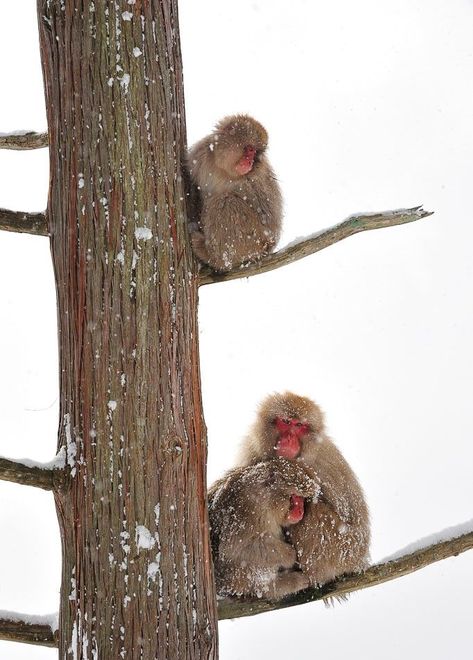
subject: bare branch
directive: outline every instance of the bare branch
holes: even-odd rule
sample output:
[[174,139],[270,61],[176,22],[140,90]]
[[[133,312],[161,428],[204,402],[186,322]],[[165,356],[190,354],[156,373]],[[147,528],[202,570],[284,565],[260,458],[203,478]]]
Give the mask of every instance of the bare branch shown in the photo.
[[336,225],[287,246],[276,252],[266,256],[256,263],[251,263],[225,273],[216,273],[206,266],[201,268],[200,275],[200,285],[228,281],[240,278],[246,278],[276,269],[308,256],[350,236],[360,232],[410,223],[434,214],[424,210],[421,205],[410,209],[401,209],[377,213],[356,214],[351,216],[346,220]]
[[51,463],[43,464],[26,461],[15,461],[0,457],[0,480],[8,481],[24,485],[32,486],[48,490],[59,487],[64,478],[64,453],[57,456]]
[[32,617],[29,615],[11,612],[0,611],[0,640],[12,641],[51,647],[58,647],[57,634],[57,630],[52,630],[58,626],[52,626],[52,621],[57,616],[36,616]]
[[29,150],[41,148],[48,146],[48,133],[39,133],[32,131],[19,131],[11,133],[0,133],[0,149],[21,150]]
[[46,217],[44,213],[37,213],[17,212],[1,208],[0,209],[0,230],[21,233],[25,233],[37,235],[48,236],[48,231]]
[[272,603],[262,600],[248,601],[227,598],[218,602],[219,619],[238,618],[307,603],[326,598],[339,597],[351,592],[363,589],[410,574],[428,565],[446,558],[458,555],[473,548],[473,530],[466,533],[412,552],[394,560],[372,566],[362,573],[344,576],[333,581],[318,589],[307,590],[288,597],[279,603]]

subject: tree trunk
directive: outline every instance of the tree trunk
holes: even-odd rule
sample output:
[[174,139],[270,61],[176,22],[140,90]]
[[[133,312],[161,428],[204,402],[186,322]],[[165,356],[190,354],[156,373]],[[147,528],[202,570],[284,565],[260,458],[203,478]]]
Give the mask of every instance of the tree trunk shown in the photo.
[[61,658],[113,660],[121,658],[217,658],[216,607],[209,546],[205,480],[206,446],[200,387],[197,318],[197,267],[189,247],[186,226],[186,191],[181,166],[185,145],[185,120],[177,9],[177,0],[104,1],[38,0],[42,64],[45,83],[50,145],[50,188],[47,214],[57,289],[60,360],[60,413],[59,448],[66,447],[69,474],[65,487],[55,492],[63,549],[59,650]]

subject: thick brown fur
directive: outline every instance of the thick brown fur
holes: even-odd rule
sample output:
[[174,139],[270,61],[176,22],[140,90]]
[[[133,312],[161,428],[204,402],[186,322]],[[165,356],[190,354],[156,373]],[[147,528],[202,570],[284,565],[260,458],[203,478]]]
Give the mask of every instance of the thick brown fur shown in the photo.
[[368,508],[360,485],[354,473],[333,442],[326,434],[323,414],[320,408],[310,399],[288,392],[269,396],[261,404],[256,421],[243,445],[240,464],[247,465],[274,457],[278,433],[274,423],[276,417],[293,418],[309,424],[310,432],[301,439],[301,451],[295,462],[305,467],[320,482],[321,492],[317,500],[307,504],[303,521],[287,531],[288,538],[296,549],[299,563],[304,574],[309,578],[310,586],[321,585],[344,573],[361,571],[366,567],[369,559],[370,529]]
[[[193,184],[199,189],[198,217],[194,219],[191,229],[191,240],[194,251],[199,259],[208,264],[216,271],[227,271],[246,262],[256,260],[273,250],[279,239],[281,231],[282,199],[279,186],[266,156],[268,137],[267,132],[261,124],[248,115],[233,115],[225,118],[218,123],[213,133],[202,139],[191,148],[188,155],[188,166]],[[245,175],[238,175],[235,168],[249,144],[256,150],[252,169]]]
[[302,467],[283,459],[277,459],[231,470],[210,488],[208,497],[212,547],[217,591],[220,595],[245,596],[275,600],[308,587],[309,579],[296,568],[296,550],[285,540],[284,529],[290,524],[287,519],[290,507],[290,496],[296,494],[309,499],[317,495],[318,486]]

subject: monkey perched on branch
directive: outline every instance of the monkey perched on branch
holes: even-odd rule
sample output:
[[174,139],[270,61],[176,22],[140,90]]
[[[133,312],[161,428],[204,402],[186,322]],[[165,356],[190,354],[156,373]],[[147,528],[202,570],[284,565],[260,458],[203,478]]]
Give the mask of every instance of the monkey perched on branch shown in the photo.
[[323,414],[320,408],[310,399],[288,392],[271,395],[261,403],[256,421],[243,445],[241,460],[242,465],[249,465],[278,456],[302,466],[320,482],[320,494],[317,500],[307,504],[304,517],[300,524],[287,530],[287,536],[297,552],[298,561],[303,573],[309,580],[310,586],[321,585],[344,573],[360,571],[366,567],[369,559],[370,528],[368,511],[362,490],[354,473],[335,445],[326,434]]
[[309,585],[309,578],[296,569],[296,550],[285,540],[284,529],[296,526],[304,517],[304,498],[312,498],[318,494],[318,486],[302,467],[293,462],[280,459],[256,463],[252,465],[231,470],[211,487],[209,494],[209,511],[212,548],[217,592],[222,595],[245,596],[278,600],[289,594],[302,590]]
[[194,251],[198,258],[216,271],[227,271],[246,262],[256,260],[273,250],[279,239],[281,231],[282,199],[279,187],[266,156],[268,137],[266,130],[259,122],[247,115],[233,115],[225,118],[218,123],[214,132],[201,140],[192,147],[188,155],[188,164],[192,180],[199,190],[198,218],[191,228],[191,240]]

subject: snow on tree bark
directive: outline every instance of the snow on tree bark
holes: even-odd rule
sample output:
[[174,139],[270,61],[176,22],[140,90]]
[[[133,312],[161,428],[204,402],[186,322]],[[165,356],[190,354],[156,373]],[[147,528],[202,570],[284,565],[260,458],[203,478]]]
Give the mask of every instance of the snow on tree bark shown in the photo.
[[50,141],[50,187],[47,214],[57,289],[60,362],[60,409],[59,448],[66,447],[67,486],[55,492],[63,549],[59,645],[61,658],[217,658],[217,616],[209,546],[205,480],[206,446],[200,387],[197,318],[198,267],[189,247],[186,226],[186,187],[181,168],[185,146],[185,120],[177,0],[148,0],[74,3],[61,0],[37,0]]

